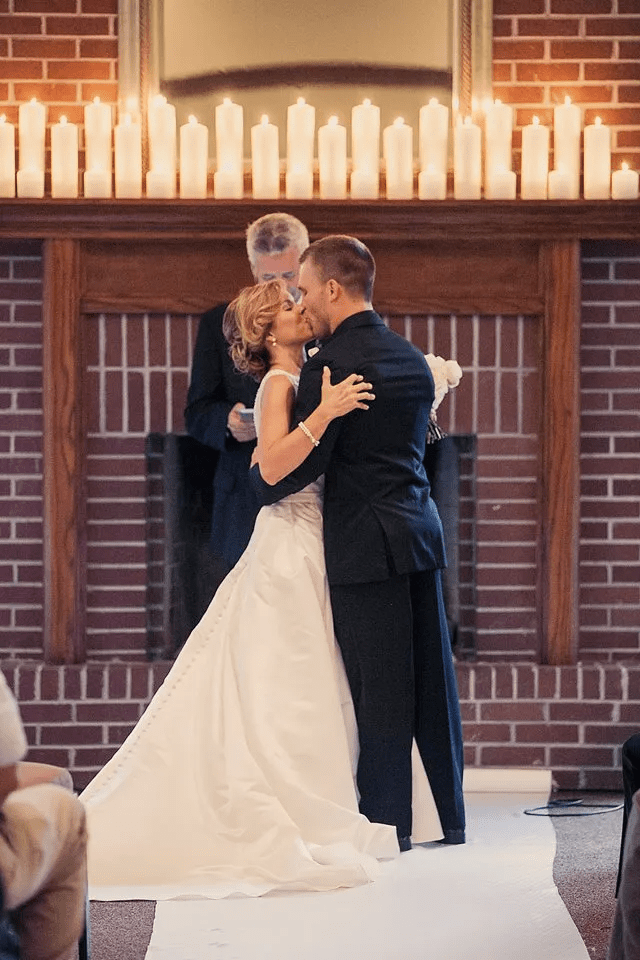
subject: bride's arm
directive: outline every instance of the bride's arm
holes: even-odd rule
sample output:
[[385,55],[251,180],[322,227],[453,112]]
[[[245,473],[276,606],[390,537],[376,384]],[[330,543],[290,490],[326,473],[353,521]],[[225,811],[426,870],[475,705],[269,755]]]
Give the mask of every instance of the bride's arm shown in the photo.
[[329,368],[324,368],[322,382],[322,398],[320,403],[304,421],[304,427],[291,430],[295,400],[295,390],[288,378],[281,376],[272,376],[265,385],[262,403],[260,434],[255,456],[263,479],[268,485],[273,485],[286,476],[306,459],[325,432],[332,420],[356,409],[369,409],[365,401],[374,399],[374,395],[369,392],[372,384],[364,383],[360,376],[353,374],[334,386],[331,385]]

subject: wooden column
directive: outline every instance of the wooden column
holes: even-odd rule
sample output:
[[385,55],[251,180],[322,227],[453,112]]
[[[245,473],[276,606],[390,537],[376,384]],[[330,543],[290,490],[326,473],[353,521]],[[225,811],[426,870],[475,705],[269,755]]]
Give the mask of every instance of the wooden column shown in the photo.
[[580,289],[580,243],[576,240],[544,241],[541,247],[541,271],[545,300],[542,333],[540,509],[538,603],[543,664],[570,664],[576,662],[578,643],[579,581],[578,569],[580,494],[579,446],[580,442],[580,372],[579,351],[581,310]]
[[44,660],[51,663],[80,663],[85,658],[86,584],[86,495],[85,432],[82,386],[84,373],[80,305],[80,242],[75,240],[51,239],[44,242],[43,365],[43,501],[44,522],[43,539],[44,561]]

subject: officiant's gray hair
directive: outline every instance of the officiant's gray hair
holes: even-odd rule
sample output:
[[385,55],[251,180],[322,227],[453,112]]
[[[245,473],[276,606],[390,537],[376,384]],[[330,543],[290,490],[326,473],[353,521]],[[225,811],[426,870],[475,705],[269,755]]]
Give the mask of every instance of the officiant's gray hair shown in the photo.
[[300,256],[309,244],[309,237],[307,229],[301,221],[292,215],[282,212],[275,212],[263,216],[250,224],[246,232],[246,248],[252,272],[256,275],[256,266],[257,258],[262,255],[275,256],[293,247]]

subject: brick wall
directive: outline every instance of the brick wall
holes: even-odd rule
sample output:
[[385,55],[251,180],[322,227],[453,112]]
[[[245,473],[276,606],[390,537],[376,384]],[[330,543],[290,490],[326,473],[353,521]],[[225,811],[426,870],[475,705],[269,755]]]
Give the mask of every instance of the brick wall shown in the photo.
[[[536,766],[553,768],[555,782],[562,789],[620,789],[620,747],[625,738],[640,728],[640,666],[608,665],[579,665],[570,669],[522,664],[457,664],[465,737],[465,761],[468,766]],[[30,747],[29,758],[70,768],[77,787],[83,787],[125,739],[168,671],[167,663],[117,663],[59,667],[20,661],[4,662],[2,670],[20,702]]]
[[563,102],[566,94],[583,109],[584,123],[593,123],[596,115],[612,128],[613,169],[618,168],[624,159],[638,170],[640,159],[640,10],[637,0],[493,0],[494,96],[514,106],[517,129],[514,136],[514,169],[519,169],[520,129],[537,115],[542,123],[553,126],[553,104]]

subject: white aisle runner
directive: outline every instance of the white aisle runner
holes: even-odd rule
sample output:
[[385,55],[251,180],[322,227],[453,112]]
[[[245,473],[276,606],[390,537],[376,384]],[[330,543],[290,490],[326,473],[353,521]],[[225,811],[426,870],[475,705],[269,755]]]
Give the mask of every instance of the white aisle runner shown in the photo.
[[548,818],[525,816],[524,809],[546,803],[550,786],[549,771],[470,770],[464,775],[468,825],[466,846],[446,846],[435,843],[419,846],[388,863],[381,878],[372,884],[328,893],[273,893],[260,898],[158,902],[146,960],[589,960],[589,954],[554,885],[552,873],[556,834]]

